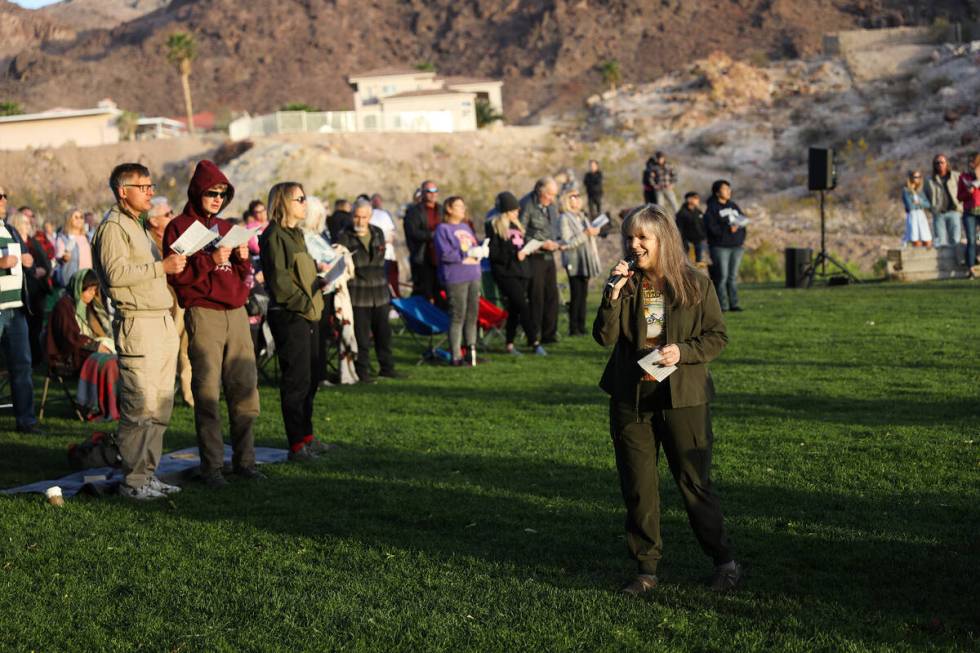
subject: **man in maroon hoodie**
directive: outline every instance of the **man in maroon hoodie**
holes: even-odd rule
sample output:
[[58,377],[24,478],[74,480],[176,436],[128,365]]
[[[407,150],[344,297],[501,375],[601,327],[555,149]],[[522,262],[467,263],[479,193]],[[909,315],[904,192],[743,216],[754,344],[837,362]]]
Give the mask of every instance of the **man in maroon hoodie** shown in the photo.
[[[202,479],[210,488],[217,489],[227,485],[222,472],[224,453],[219,407],[220,391],[224,390],[229,413],[234,472],[247,480],[262,478],[255,466],[253,423],[259,413],[256,364],[245,305],[248,297],[247,277],[252,270],[247,243],[235,249],[217,247],[217,242],[187,257],[187,266],[182,272],[167,276],[185,312],[185,324],[189,339],[188,353],[191,361],[196,432],[200,451]],[[170,222],[164,234],[164,256],[169,255],[173,244],[195,221],[223,236],[232,228],[232,224],[216,216],[234,197],[234,188],[214,163],[205,160],[198,163],[188,188],[188,200],[181,215]]]

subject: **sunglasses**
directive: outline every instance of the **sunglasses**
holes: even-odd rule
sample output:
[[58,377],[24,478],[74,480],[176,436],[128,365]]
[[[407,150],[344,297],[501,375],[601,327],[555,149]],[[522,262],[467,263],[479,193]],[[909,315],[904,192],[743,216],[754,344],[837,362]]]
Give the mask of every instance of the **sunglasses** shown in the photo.
[[572,194],[568,197],[571,199],[580,199],[581,197],[581,195],[576,193],[574,194]]
[[301,204],[305,203],[307,198],[305,196],[301,196],[296,198],[291,198],[292,200],[297,202]]
[[219,198],[223,199],[227,197],[229,193],[226,191],[209,191],[211,190],[203,192],[203,197],[208,198]]
[[5,193],[0,193],[0,199],[7,199],[8,197],[9,196]]
[[423,190],[423,192],[432,194],[439,193],[438,188],[433,187],[431,188],[427,188]]

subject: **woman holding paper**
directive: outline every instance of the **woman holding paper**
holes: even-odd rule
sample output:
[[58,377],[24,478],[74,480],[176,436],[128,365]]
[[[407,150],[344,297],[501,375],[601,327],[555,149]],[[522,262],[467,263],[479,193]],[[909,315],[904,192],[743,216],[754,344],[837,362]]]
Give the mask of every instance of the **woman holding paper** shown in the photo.
[[652,591],[657,585],[657,566],[661,558],[660,511],[658,456],[662,445],[692,526],[702,550],[713,559],[715,567],[709,585],[715,591],[733,590],[741,581],[742,569],[734,560],[725,530],[723,516],[710,477],[713,436],[708,402],[714,398],[714,388],[707,366],[727,345],[727,336],[717,296],[709,279],[695,269],[684,256],[675,222],[657,205],[647,205],[632,212],[623,223],[622,232],[625,253],[634,261],[621,260],[612,271],[592,330],[597,343],[614,348],[599,385],[610,395],[610,428],[627,516],[627,546],[639,569],[636,578],[621,590],[630,596]]
[[[529,339],[535,331],[529,307],[528,298],[531,273],[530,262],[522,249],[525,245],[525,229],[519,218],[519,202],[512,193],[505,191],[498,194],[495,201],[497,216],[493,219],[489,231],[489,258],[494,281],[505,302],[508,315],[505,330],[507,352],[512,355],[522,355],[514,344],[518,325],[522,326]],[[539,341],[529,343],[537,355],[547,355]]]
[[[464,220],[466,216],[466,207],[462,197],[455,196],[447,199],[443,206],[444,212],[444,222],[436,227],[433,238],[439,279],[447,289],[451,325],[449,335],[452,365],[476,364],[477,325],[481,279],[480,259],[487,255],[479,245],[472,229]],[[468,350],[468,360],[464,361],[460,350],[464,333]]]
[[589,278],[599,275],[600,267],[596,238],[600,229],[593,226],[587,215],[582,210],[582,197],[577,188],[563,194],[560,200],[561,215],[559,221],[563,265],[568,275],[570,292],[569,321],[569,336],[585,335],[586,307]]

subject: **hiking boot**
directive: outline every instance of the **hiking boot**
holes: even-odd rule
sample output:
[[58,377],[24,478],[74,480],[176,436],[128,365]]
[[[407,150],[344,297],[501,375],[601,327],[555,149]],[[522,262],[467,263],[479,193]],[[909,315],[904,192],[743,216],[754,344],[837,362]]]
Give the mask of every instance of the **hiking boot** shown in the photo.
[[741,583],[743,579],[743,568],[739,563],[732,561],[731,565],[716,566],[712,575],[707,581],[710,590],[716,592],[725,592],[734,591]]
[[295,451],[290,451],[287,456],[288,461],[293,462],[311,462],[316,461],[317,457],[307,444],[304,444],[301,448]]
[[539,344],[534,347],[534,354],[540,356],[548,356],[547,352],[542,345]]
[[120,495],[133,500],[140,501],[146,501],[164,498],[166,495],[151,488],[149,481],[139,488],[135,488],[121,483],[118,490]]
[[305,446],[316,456],[322,455],[336,447],[332,444],[327,444],[315,438],[309,442]]
[[619,592],[623,595],[633,597],[638,596],[651,591],[655,589],[658,584],[658,580],[655,575],[645,574],[638,574],[632,581],[623,587]]
[[165,483],[155,476],[152,476],[148,482],[150,488],[165,495],[172,495],[180,492],[181,488],[175,485]]
[[258,471],[256,467],[252,466],[253,467],[243,467],[237,468],[232,472],[237,476],[243,480],[250,481],[260,481],[268,479],[265,475]]
[[202,481],[208,489],[215,490],[219,490],[225,488],[228,484],[221,471],[222,470],[215,470],[210,472],[203,474],[201,478]]

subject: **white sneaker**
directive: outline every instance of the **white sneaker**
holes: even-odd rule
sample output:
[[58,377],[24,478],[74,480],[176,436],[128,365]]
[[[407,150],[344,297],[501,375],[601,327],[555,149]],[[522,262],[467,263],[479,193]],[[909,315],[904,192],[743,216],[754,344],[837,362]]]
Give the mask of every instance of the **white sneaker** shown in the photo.
[[175,485],[165,483],[155,476],[151,476],[148,482],[151,489],[162,494],[167,495],[175,494],[180,492],[181,488]]
[[119,495],[138,501],[145,501],[164,498],[166,495],[156,490],[152,489],[149,481],[139,488],[133,488],[127,485],[123,484],[119,486]]

